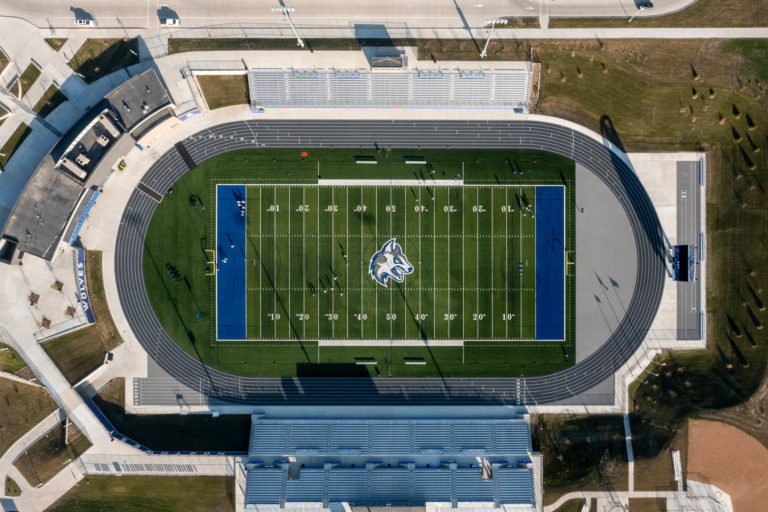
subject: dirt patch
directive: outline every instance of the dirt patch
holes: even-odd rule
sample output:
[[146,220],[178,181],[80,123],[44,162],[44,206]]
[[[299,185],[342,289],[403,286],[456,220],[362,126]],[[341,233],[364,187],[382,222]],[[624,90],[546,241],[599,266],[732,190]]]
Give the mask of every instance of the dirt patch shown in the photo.
[[697,420],[689,420],[688,478],[711,484],[730,494],[735,511],[763,510],[768,500],[768,480],[764,479],[768,471],[768,450],[758,441],[737,428],[720,422]]

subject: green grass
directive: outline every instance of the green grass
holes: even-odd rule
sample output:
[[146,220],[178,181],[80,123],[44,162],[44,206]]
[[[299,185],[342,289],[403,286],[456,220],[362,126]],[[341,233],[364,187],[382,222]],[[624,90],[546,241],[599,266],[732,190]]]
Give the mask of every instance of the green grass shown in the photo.
[[577,489],[585,491],[603,491],[609,489],[620,491],[627,491],[627,462],[623,421],[621,416],[595,416],[560,417],[562,416],[539,417],[539,440],[543,457],[544,503],[549,504],[554,502],[562,495]]
[[582,499],[572,499],[567,501],[554,512],[581,512],[583,504],[586,502]]
[[44,118],[54,110],[62,103],[68,99],[64,93],[60,91],[58,87],[54,85],[51,85],[40,99],[33,109],[39,116]]
[[4,345],[0,344],[0,371],[3,371],[11,373],[15,373],[27,366],[22,357],[13,349]]
[[[531,340],[535,338],[535,220],[530,213],[521,213],[519,203],[535,205],[536,187],[480,185],[467,187],[258,185],[246,187],[247,216],[247,338],[261,340],[348,339],[371,340]],[[385,289],[368,276],[369,258],[388,240],[395,238],[415,270],[400,283],[390,280]],[[516,270],[518,262],[525,262],[525,274],[521,277]]]
[[247,75],[242,74],[240,75],[196,75],[197,79],[209,108],[213,110],[227,106],[241,104],[248,104],[250,100],[248,90]]
[[540,20],[538,16],[530,16],[526,17],[504,17],[508,20],[506,25],[497,24],[495,27],[497,29],[509,29],[532,28],[536,29],[540,28]]
[[6,166],[13,154],[31,132],[31,129],[26,124],[22,123],[7,140],[0,150],[0,169]]
[[168,42],[168,53],[170,54],[193,51],[224,51],[257,50],[265,51],[274,50],[288,50],[307,51],[312,50],[335,51],[360,51],[362,46],[390,45],[401,46],[412,45],[416,40],[400,40],[378,39],[367,40],[349,39],[330,39],[304,40],[306,45],[303,49],[297,45],[295,39],[257,38],[170,38]]
[[46,38],[45,41],[57,52],[61,50],[61,49],[68,39],[66,38]]
[[[380,153],[373,150],[314,149],[303,160],[293,148],[234,152],[206,162],[175,184],[156,211],[146,238],[144,270],[150,300],[168,332],[188,353],[214,367],[237,374],[259,376],[329,375],[400,376],[538,375],[554,372],[570,365],[563,353],[572,354],[573,326],[569,325],[565,343],[466,342],[463,347],[356,348],[318,347],[317,320],[327,321],[326,313],[333,314],[327,303],[307,295],[313,306],[309,319],[315,321],[314,331],[308,322],[297,340],[265,343],[254,342],[215,343],[213,329],[215,311],[211,311],[213,279],[203,274],[208,258],[202,249],[212,249],[214,242],[210,235],[214,202],[212,184],[216,182],[283,183],[288,179],[295,183],[316,181],[319,161],[323,179],[358,177],[411,179],[426,171],[404,163],[404,155],[418,155],[427,159],[436,170],[435,179],[451,179],[464,165],[466,182],[484,183],[509,180],[533,186],[540,178],[569,182],[568,211],[573,211],[573,162],[549,153],[505,150],[398,150]],[[339,330],[335,338],[374,336],[379,329],[388,340],[389,324],[411,338],[421,339],[412,308],[410,320],[403,321],[403,316],[387,321],[384,309],[379,312],[369,300],[378,294],[386,305],[390,294],[382,289],[369,292],[366,309],[358,312],[352,303],[347,310],[352,327],[348,333],[346,320],[332,320]],[[475,311],[476,292],[450,323],[463,336],[464,320],[474,313],[488,313],[487,324],[472,320],[467,321],[467,335],[473,324],[487,339],[509,339],[499,310],[491,312],[492,294],[479,294],[487,311]],[[276,276],[285,287],[302,286],[311,279],[320,296],[324,293],[317,279],[317,256],[313,261],[308,255],[307,279],[293,279],[289,284],[287,269]],[[335,229],[346,228],[347,218],[361,222],[354,201],[347,202],[346,194],[336,202],[341,214],[334,214]],[[449,275],[462,276],[462,267],[457,257],[451,272],[428,274],[430,269],[424,264],[424,275],[440,288],[447,288]],[[444,314],[453,312],[438,310],[434,307],[421,321],[427,327],[436,316],[441,326],[440,336],[447,336]],[[416,204],[409,191],[397,187],[397,208],[413,211]],[[306,188],[316,195],[306,215],[317,221],[328,205],[318,201],[316,188]],[[376,194],[388,194],[388,190],[365,190],[369,215],[377,209]],[[423,246],[425,259],[448,250],[448,238],[440,238],[430,253]],[[350,284],[376,290],[375,283],[351,271]],[[448,187],[434,187],[438,195],[440,216],[449,217],[442,207],[447,205]],[[470,268],[478,252],[474,239],[467,241],[466,268]],[[352,266],[371,257],[350,245],[348,251]],[[173,265],[182,277],[183,286],[174,286],[167,274],[166,263]],[[369,165],[355,165],[355,156],[379,159],[375,172]],[[524,178],[512,177],[509,161],[529,170]],[[455,214],[457,218],[477,216],[470,202]],[[358,336],[354,327],[362,323],[353,316],[366,311],[369,318],[362,321],[364,331]],[[334,253],[342,239],[332,243],[322,238],[325,253]],[[419,256],[416,241],[412,238],[406,242],[407,252]],[[304,300],[299,292],[279,297],[283,302]],[[416,213],[407,216],[411,225],[409,233],[418,233]],[[465,278],[465,286],[476,288],[477,272]],[[355,365],[358,358],[374,358],[378,365]],[[284,311],[278,325],[283,333],[290,332]],[[405,365],[405,357],[424,360],[427,365]],[[418,301],[406,282],[404,290],[409,301]],[[413,189],[426,200],[433,188],[420,190],[418,186]],[[291,196],[291,218],[298,222],[295,201]],[[197,208],[190,204],[190,196],[199,196],[202,202]],[[426,310],[431,293],[422,294],[422,308]],[[455,290],[451,295],[456,304],[461,301],[461,290]],[[491,273],[480,272],[484,284],[493,280]],[[431,217],[441,230],[447,229],[447,218],[441,218],[439,224]],[[261,294],[264,302],[275,299],[270,291]],[[448,300],[448,293],[439,293],[438,299],[442,305]],[[294,326],[300,322],[295,316],[299,311],[290,308]],[[393,292],[393,299],[403,311],[403,301]],[[573,286],[568,284],[569,304],[573,302]],[[498,207],[496,227],[500,228],[500,202]],[[488,201],[488,224],[493,209]],[[569,232],[569,246],[573,246],[573,234]],[[490,202],[490,188],[483,190]],[[317,251],[316,241],[307,244]],[[477,228],[476,224],[467,228],[468,233]],[[346,274],[346,269],[338,268],[337,273]],[[251,330],[261,328],[252,323]],[[323,326],[326,337],[329,326]],[[340,252],[333,257],[341,260]],[[316,313],[319,301],[322,309]],[[286,263],[287,257],[277,258]],[[497,331],[490,332],[494,323]],[[335,268],[342,264],[334,261]]]
[[127,414],[124,409],[125,383],[123,377],[112,381],[92,399],[107,417],[118,432],[156,451],[234,451],[247,452],[250,432],[251,418],[249,414],[231,415],[224,415],[214,418],[209,414],[192,414],[183,416],[178,414],[161,415],[151,414],[147,415]]
[[[634,18],[631,24],[627,22],[634,11],[624,17],[616,18],[605,17],[591,18],[551,18],[549,22],[549,28],[583,28],[604,27],[609,28],[640,27],[762,27],[768,23],[768,4],[763,0],[698,0],[689,6],[677,12],[665,15],[647,17],[643,16]],[[654,14],[651,9],[647,14]]]
[[35,64],[29,64],[28,66],[19,78],[19,85],[21,88],[21,97],[25,96],[32,86],[40,76],[42,72]]
[[722,42],[722,50],[726,53],[741,55],[744,59],[744,64],[741,71],[745,74],[751,75],[759,80],[764,81],[768,80],[768,58],[765,57],[768,53],[768,41],[755,39],[734,39]]
[[5,53],[1,50],[0,51],[0,72],[2,72],[10,62],[10,61]]
[[112,350],[121,344],[122,340],[110,314],[104,289],[102,272],[101,251],[86,251],[86,277],[89,297],[93,313],[96,320],[92,325],[64,335],[45,341],[41,346],[56,364],[70,383],[74,385],[97,368],[103,363],[105,353]]
[[9,497],[16,497],[21,495],[21,490],[16,482],[10,477],[6,477],[5,486],[5,495]]
[[68,462],[76,459],[92,445],[86,437],[78,432],[76,438],[65,444],[65,430],[64,423],[61,423],[25,451],[13,464],[33,487],[45,483],[65,468]]
[[87,39],[72,58],[69,63],[74,70],[84,76],[84,81],[89,84],[104,76],[123,68],[139,62],[138,51],[138,39]]
[[98,476],[85,478],[47,509],[50,512],[99,512],[107,510],[119,510],[124,512],[234,512],[234,477],[170,477],[158,476],[146,477],[122,476],[118,477]]
[[58,407],[44,388],[28,385],[5,379],[0,379],[0,425],[0,456],[19,438],[30,429],[41,421]]

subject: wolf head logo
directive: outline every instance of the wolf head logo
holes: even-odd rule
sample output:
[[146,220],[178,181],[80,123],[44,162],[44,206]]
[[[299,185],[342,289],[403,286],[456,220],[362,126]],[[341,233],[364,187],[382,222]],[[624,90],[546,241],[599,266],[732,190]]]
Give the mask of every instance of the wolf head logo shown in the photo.
[[373,255],[370,262],[369,273],[378,284],[387,287],[387,280],[390,278],[398,282],[402,282],[407,274],[412,273],[414,269],[404,254],[400,245],[393,238],[386,242],[379,251]]

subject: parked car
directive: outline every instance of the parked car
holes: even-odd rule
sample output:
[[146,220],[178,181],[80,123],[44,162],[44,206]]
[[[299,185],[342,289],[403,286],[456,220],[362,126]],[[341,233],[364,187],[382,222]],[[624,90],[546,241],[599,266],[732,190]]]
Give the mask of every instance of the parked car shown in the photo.
[[76,20],[76,26],[81,27],[90,27],[94,26],[94,21],[91,19],[83,18],[79,18],[77,19]]
[[181,21],[177,18],[160,18],[160,24],[164,26],[179,26]]

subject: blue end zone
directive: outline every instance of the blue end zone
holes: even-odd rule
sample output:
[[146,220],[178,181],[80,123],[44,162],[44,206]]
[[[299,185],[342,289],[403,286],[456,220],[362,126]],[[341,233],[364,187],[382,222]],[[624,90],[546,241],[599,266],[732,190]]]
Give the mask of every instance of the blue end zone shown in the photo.
[[564,210],[564,187],[558,186],[553,187],[538,186],[536,192],[536,339],[557,340],[564,340],[564,279],[565,255]]
[[217,315],[217,339],[241,340],[246,338],[246,279],[245,254],[246,232],[245,201],[246,187],[241,185],[217,185],[217,217],[216,224],[217,262],[216,285]]

